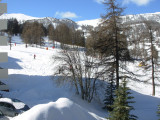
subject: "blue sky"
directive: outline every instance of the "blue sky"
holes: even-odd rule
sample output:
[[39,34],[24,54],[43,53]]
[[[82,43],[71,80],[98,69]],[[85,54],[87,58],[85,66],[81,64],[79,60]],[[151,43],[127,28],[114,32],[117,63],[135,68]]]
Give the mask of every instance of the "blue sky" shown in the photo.
[[[35,17],[48,17],[65,18],[69,18],[75,21],[86,20],[87,20],[99,18],[101,17],[99,16],[105,13],[105,7],[101,2],[104,0],[43,0],[45,1],[39,0],[2,0],[3,3],[7,3],[8,5],[8,13],[20,13]],[[160,0],[116,0],[121,3],[122,3],[122,6],[126,8],[124,12],[124,14],[132,14],[147,13],[160,12]]]

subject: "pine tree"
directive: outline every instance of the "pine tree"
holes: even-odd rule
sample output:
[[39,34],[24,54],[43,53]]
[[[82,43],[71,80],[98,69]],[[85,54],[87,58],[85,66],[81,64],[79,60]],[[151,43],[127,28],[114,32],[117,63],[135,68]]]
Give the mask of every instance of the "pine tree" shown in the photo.
[[105,106],[102,108],[107,109],[107,111],[112,111],[113,110],[112,106],[114,102],[115,93],[116,87],[114,80],[114,73],[112,72],[109,78],[110,78],[108,83],[107,86],[106,92],[106,96],[104,100],[104,102]]
[[158,107],[157,115],[159,118],[158,120],[160,120],[160,106],[159,104]]
[[19,32],[19,24],[16,18],[15,20],[14,18],[13,22],[13,26],[14,24],[13,28],[13,32],[16,36]]
[[19,32],[19,24],[17,20],[18,19],[10,19],[9,21],[8,19],[7,30],[8,34],[13,35],[17,35]]
[[118,89],[119,86],[119,82],[121,78],[120,74],[121,74],[120,68],[124,69],[124,67],[122,68],[121,66],[126,66],[121,63],[124,62],[124,63],[129,60],[130,60],[130,57],[128,48],[127,37],[125,34],[126,29],[128,29],[123,24],[121,17],[124,9],[119,6],[119,4],[117,4],[116,0],[105,0],[105,2],[104,3],[107,8],[106,14],[103,16],[102,17],[102,23],[100,26],[98,33],[99,38],[98,38],[97,42],[96,46],[97,44],[96,50],[97,48],[99,52],[103,54],[104,58],[103,56],[104,65],[107,66],[106,68],[108,72],[113,71],[115,71],[116,81],[116,85]]
[[125,78],[122,82],[122,85],[117,89],[115,95],[116,93],[116,99],[115,97],[114,103],[112,107],[113,107],[113,111],[111,111],[109,116],[109,120],[136,120],[137,118],[137,116],[133,115],[130,114],[130,111],[135,109],[134,108],[134,107],[129,105],[130,103],[134,103],[135,102],[130,100],[134,98],[133,96],[130,96],[131,93],[129,88],[125,85],[127,85]]

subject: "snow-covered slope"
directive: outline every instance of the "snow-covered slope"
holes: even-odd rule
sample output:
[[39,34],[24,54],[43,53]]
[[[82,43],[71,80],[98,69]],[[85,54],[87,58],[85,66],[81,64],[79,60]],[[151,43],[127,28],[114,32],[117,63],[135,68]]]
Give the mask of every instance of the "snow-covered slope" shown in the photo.
[[37,19],[27,20],[31,22],[38,21],[40,23],[41,23],[46,27],[50,24],[51,24],[55,27],[60,24],[63,24],[61,23],[68,25],[66,26],[77,28],[78,26],[75,22],[69,19],[58,19],[50,17],[44,17],[46,18]]
[[77,24],[81,26],[84,25],[90,25],[94,27],[98,26],[99,22],[100,24],[100,19],[92,19],[94,20],[90,20],[78,21]]
[[[158,22],[160,22],[160,12],[155,12],[157,13],[147,13],[143,14],[129,15],[122,16],[123,22],[130,22],[131,24],[139,22],[145,20],[143,19],[150,20],[154,20]],[[81,26],[84,25],[90,25],[95,27],[99,25],[101,21],[101,19],[92,19],[94,20],[90,20],[78,21],[77,24]]]
[[[0,67],[9,68],[9,79],[1,79],[5,84],[9,85],[10,91],[9,93],[4,92],[4,97],[16,98],[21,100],[31,107],[30,110],[12,119],[17,120],[44,120],[42,119],[49,120],[78,120],[80,117],[84,120],[104,120],[109,115],[106,111],[101,109],[102,105],[94,101],[90,104],[80,99],[79,96],[75,96],[74,89],[71,90],[67,85],[62,87],[57,87],[54,80],[52,78],[53,73],[55,69],[55,64],[62,64],[60,63],[54,63],[52,56],[57,54],[60,50],[57,48],[53,49],[49,46],[49,50],[45,50],[45,48],[38,48],[29,46],[27,49],[19,37],[14,36],[12,40],[13,43],[17,43],[17,45],[12,44],[12,50],[9,50],[9,46],[0,46],[0,52],[8,52],[9,59],[7,63],[0,63]],[[129,86],[132,90],[133,95],[135,98],[136,103],[133,104],[135,109],[136,110],[132,112],[139,117],[139,120],[154,120],[158,119],[156,113],[157,109],[157,105],[160,104],[160,89],[156,88],[156,97],[151,97],[152,91],[152,86],[147,84],[130,81]],[[138,68],[138,63],[129,63],[128,66],[130,70],[133,70],[133,73],[137,73]],[[158,20],[160,15],[156,13],[152,15],[147,14],[146,17],[151,19],[153,18]],[[89,21],[83,21],[78,24],[87,24],[85,25],[92,23]],[[92,25],[97,25],[98,20],[93,20]],[[45,20],[48,19],[48,21],[57,20],[53,18],[45,18]],[[139,15],[135,15],[135,19],[140,19]],[[131,20],[136,20],[132,18],[134,16],[129,16]],[[33,56],[36,53],[36,58],[34,61]],[[143,71],[140,72],[143,74]],[[37,19],[40,20],[44,19]]]
[[37,19],[41,19],[37,17],[32,17],[27,15],[14,13],[12,14],[4,14],[0,16],[0,19],[10,19],[15,18],[20,22],[22,22],[28,20]]
[[[54,80],[51,76],[53,75],[55,69],[54,66],[61,63],[54,63],[52,56],[58,53],[59,49],[55,48],[56,49],[49,47],[49,50],[46,50],[45,47],[39,48],[29,46],[27,49],[25,46],[19,37],[13,36],[13,43],[18,43],[12,45],[12,50],[9,50],[9,46],[1,46],[0,49],[1,52],[8,52],[9,59],[7,63],[0,63],[1,67],[9,69],[9,79],[0,79],[9,86],[10,92],[3,92],[3,96],[6,97],[16,98],[22,101],[28,105],[31,109],[13,120],[44,120],[42,119],[49,120],[103,120],[107,113],[100,108],[103,106],[95,102],[90,104],[85,101],[81,100],[80,96],[75,95],[74,89],[72,89],[66,85],[67,86],[59,87],[57,86]],[[34,54],[36,54],[36,59],[33,58]]]
[[124,22],[128,22],[132,23],[136,22],[140,22],[144,20],[154,20],[158,22],[160,22],[160,12],[155,12],[157,13],[149,13],[141,14],[131,15],[127,15],[122,17]]
[[67,98],[60,98],[55,102],[51,102],[44,104],[42,104],[35,106],[31,109],[23,114],[16,117],[12,120],[96,120],[96,118],[95,118],[86,111],[85,109],[78,105],[74,103],[70,100]]
[[[0,19],[10,19],[15,18],[20,22],[26,21],[28,20],[32,22],[35,21],[37,21],[44,24],[44,26],[49,26],[47,25],[51,24],[55,26],[61,23],[64,23],[71,27],[79,28],[80,27],[83,25],[90,25],[94,27],[98,26],[101,21],[100,17],[99,19],[87,20],[79,21],[75,22],[69,19],[58,19],[50,17],[46,17],[42,18],[33,17],[22,14],[2,14],[4,15],[0,16]],[[160,12],[155,12],[157,13],[148,13],[144,14],[130,15],[122,16],[124,22],[134,23],[140,21],[142,21],[144,17],[147,20],[157,20],[155,21],[160,22]]]
[[38,22],[43,24],[45,26],[49,26],[47,25],[51,24],[55,26],[57,26],[59,24],[64,23],[68,25],[69,27],[73,27],[73,25],[76,29],[78,27],[77,23],[69,19],[58,19],[50,17],[39,18],[37,17],[32,17],[27,15],[15,13],[11,14],[4,14],[0,16],[0,19],[7,19],[7,20],[15,18],[16,19],[21,23],[25,22],[26,21],[35,22],[33,21],[38,21]]
[[[7,63],[0,63],[1,67],[9,69],[9,79],[0,79],[9,86],[10,92],[3,92],[4,97],[16,98],[22,101],[31,107],[30,110],[12,119],[15,120],[73,120],[105,120],[108,115],[107,111],[102,109],[103,105],[95,101],[90,104],[83,100],[81,100],[80,96],[75,95],[75,91],[66,85],[61,87],[56,85],[54,79],[50,76],[52,76],[56,65],[62,63],[54,62],[52,56],[57,54],[61,50],[57,48],[53,49],[50,46],[48,51],[45,47],[39,48],[29,46],[27,49],[25,46],[19,37],[13,36],[13,43],[18,43],[16,45],[12,44],[12,51],[9,46],[0,46],[0,52],[8,52],[9,59]],[[132,90],[133,96],[135,97],[134,100],[137,103],[131,104],[134,106],[135,110],[133,113],[139,117],[139,120],[157,120],[158,118],[156,114],[157,109],[157,105],[160,104],[160,90],[156,86],[156,97],[151,96],[152,92],[152,86],[147,84],[130,81],[129,86]],[[136,73],[138,68],[138,63],[130,63],[128,65],[130,70],[133,70],[134,73]],[[32,58],[35,53],[36,55],[36,59]]]

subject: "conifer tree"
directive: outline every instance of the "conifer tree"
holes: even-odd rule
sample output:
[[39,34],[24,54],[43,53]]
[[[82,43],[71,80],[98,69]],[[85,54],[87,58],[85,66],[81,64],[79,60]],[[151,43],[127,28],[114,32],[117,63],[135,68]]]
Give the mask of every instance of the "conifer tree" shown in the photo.
[[109,81],[107,85],[106,94],[106,98],[105,96],[104,102],[105,106],[103,108],[108,110],[106,111],[112,111],[112,109],[113,111],[112,106],[114,102],[115,93],[116,87],[115,83],[114,79],[115,81],[114,77],[114,73],[113,71],[110,77],[109,75]]
[[8,22],[7,26],[7,30],[8,34],[13,35],[17,35],[19,32],[19,24],[17,20],[18,19],[9,19]]
[[134,108],[133,106],[130,106],[130,103],[134,103],[135,102],[130,100],[134,98],[134,97],[129,95],[131,94],[130,90],[127,86],[126,79],[125,79],[122,81],[122,85],[120,86],[119,87],[116,91],[115,95],[116,93],[116,95],[113,106],[111,107],[113,107],[113,111],[111,111],[109,116],[109,120],[136,120],[137,118],[137,116],[130,114],[130,111],[135,109]]
[[160,106],[159,104],[158,107],[157,115],[159,118],[158,120],[160,120]]
[[15,20],[14,18],[13,22],[14,26],[13,27],[13,32],[16,36],[19,32],[19,24],[16,18]]
[[[104,57],[103,58],[104,64],[108,70],[105,70],[109,72],[111,71],[115,71],[116,81],[116,85],[118,89],[119,86],[119,82],[121,78],[120,73],[121,75],[120,71],[121,67],[124,70],[125,66],[124,64],[122,65],[122,62],[130,60],[130,57],[128,48],[127,37],[125,34],[125,32],[127,28],[125,27],[124,26],[121,18],[123,10],[125,9],[121,8],[119,4],[117,4],[116,0],[105,0],[105,2],[104,3],[107,8],[106,14],[103,16],[102,17],[102,23],[100,26],[98,33],[99,39],[98,37],[97,43],[97,47],[96,47],[100,53],[102,53]],[[123,66],[124,66],[123,68],[122,67]]]

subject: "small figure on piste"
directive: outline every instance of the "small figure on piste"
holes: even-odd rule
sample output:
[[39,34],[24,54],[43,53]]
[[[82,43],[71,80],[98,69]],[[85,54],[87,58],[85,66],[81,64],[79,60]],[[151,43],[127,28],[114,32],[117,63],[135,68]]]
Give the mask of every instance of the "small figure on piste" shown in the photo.
[[34,53],[34,59],[36,59],[36,55]]

